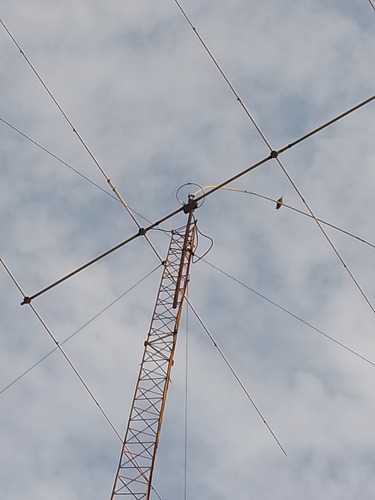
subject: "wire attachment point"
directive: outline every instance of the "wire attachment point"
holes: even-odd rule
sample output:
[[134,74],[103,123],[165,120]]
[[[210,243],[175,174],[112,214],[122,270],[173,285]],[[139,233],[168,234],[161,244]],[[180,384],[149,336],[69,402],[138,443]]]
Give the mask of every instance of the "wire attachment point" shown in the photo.
[[183,207],[183,211],[186,215],[187,214],[194,211],[198,206],[198,202],[194,199],[194,195],[189,195],[188,203],[184,204]]
[[28,296],[24,297],[24,300],[20,303],[21,307],[23,305],[30,304],[32,299],[30,298],[32,297],[26,297]]

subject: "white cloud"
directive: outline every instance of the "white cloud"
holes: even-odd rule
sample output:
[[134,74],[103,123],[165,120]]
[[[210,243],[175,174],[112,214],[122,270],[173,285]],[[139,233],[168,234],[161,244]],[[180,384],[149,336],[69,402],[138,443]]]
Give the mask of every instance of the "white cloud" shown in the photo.
[[[374,368],[255,294],[200,261],[192,267],[189,297],[289,454],[285,458],[197,322],[189,312],[189,359],[188,498],[373,499]],[[268,155],[268,150],[179,11],[175,2],[52,2],[3,2],[2,18],[127,203],[153,222],[178,207],[174,194],[183,182],[215,185]],[[365,0],[353,7],[347,2],[250,2],[246,1],[204,3],[193,1],[183,6],[273,147],[282,147],[373,94],[373,12]],[[222,191],[210,196],[196,213],[200,229],[216,242],[207,260],[374,362],[374,315],[313,220],[255,196]],[[59,352],[54,353],[2,394],[0,410],[2,453],[0,469],[1,498],[19,500],[26,495],[36,500],[109,498],[122,445]],[[121,205],[0,122],[1,177],[0,194],[0,253],[27,294],[32,294],[138,231]],[[374,104],[370,104],[281,155],[281,160],[317,216],[375,244],[373,209]],[[121,434],[125,429],[142,352],[158,288],[159,270],[63,345],[66,352]],[[34,304],[60,343],[159,263],[144,240],[138,239],[36,299]],[[1,29],[1,116],[107,190],[108,185],[6,33]],[[1,364],[0,390],[55,346],[27,306],[19,307],[22,297],[4,270],[0,270]],[[153,484],[163,499],[184,497],[184,323],[183,319]],[[285,203],[307,211],[276,162],[272,160],[235,182],[233,186],[276,199],[283,195]],[[375,249],[328,227],[329,236],[372,303],[375,299],[372,272]],[[169,237],[155,230],[148,235],[164,258]],[[186,217],[180,214],[162,225],[166,230],[183,225]],[[209,245],[201,236],[198,255]]]

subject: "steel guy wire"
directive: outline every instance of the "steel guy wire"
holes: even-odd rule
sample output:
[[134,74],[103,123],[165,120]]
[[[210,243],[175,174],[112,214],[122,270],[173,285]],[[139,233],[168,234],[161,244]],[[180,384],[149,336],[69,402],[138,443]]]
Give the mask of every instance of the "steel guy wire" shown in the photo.
[[[278,151],[274,151],[267,139],[236,91],[214,56],[194,26],[179,2],[174,0],[178,7],[196,35],[218,70],[233,93],[248,117],[269,149],[270,151],[270,158],[276,159],[279,165],[312,216],[326,239],[346,270],[363,297],[375,314],[375,309],[356,279],[343,260],[341,256],[327,234],[321,226],[320,223],[303,197],[300,191],[289,175],[278,157],[281,152],[292,147],[293,143],[287,146],[282,150]],[[162,258],[147,235],[145,230],[141,226],[111,180],[107,175],[86,143],[60,105],[40,75],[3,21],[0,18],[0,22],[9,36],[20,52],[31,69],[59,110],[83,146],[98,168],[117,197],[139,229],[139,234],[145,237],[148,243],[160,262],[164,262]],[[306,138],[321,130],[352,111],[351,109],[340,116],[306,135]],[[235,176],[223,184],[218,186],[205,195],[210,194],[226,184],[235,180],[239,176]],[[239,175],[243,175],[256,167],[251,167]],[[299,138],[295,143],[301,142],[304,138]],[[365,104],[360,103],[355,109]],[[364,102],[370,102],[372,97]],[[203,195],[196,200],[203,199]],[[152,229],[150,225],[148,229]]]
[[[375,244],[372,243],[359,236],[352,233],[338,226],[331,223],[320,218],[316,218],[320,223],[329,227],[348,236],[361,242],[362,243],[367,245],[375,249]],[[246,194],[250,194],[255,196],[272,202],[277,205],[278,200],[257,193],[244,190],[234,189],[233,190],[242,192]],[[310,214],[288,204],[283,201],[282,206],[290,210],[310,218],[314,218]],[[231,189],[229,188],[223,188],[226,189]]]
[[[37,318],[52,340],[55,344],[57,349],[60,351],[64,358],[79,380],[93,401],[100,411],[115,434],[123,444],[123,439],[105,411],[76,368],[55,337],[45,322],[32,304],[30,303],[30,307]],[[16,286],[22,295],[24,295],[22,289],[17,281],[5,263],[2,259],[0,259],[1,263]],[[137,468],[141,475],[145,475],[142,469],[138,464],[136,458],[132,457],[132,460],[136,468]],[[161,498],[154,486],[152,486],[152,489],[159,499],[161,500]]]
[[105,173],[98,161],[91,151],[86,143],[78,132],[69,118],[42,78],[38,72],[13,35],[5,24],[1,18],[0,23],[3,27],[23,57],[30,68],[58,109],[82,145],[96,165],[103,175],[106,177]]
[[[61,106],[39,73],[21,47],[1,18],[0,23],[3,27],[23,57],[30,68],[58,109],[61,114],[72,130],[75,135],[105,179],[108,184],[135,224],[140,229],[141,227],[129,206],[128,206],[119,192],[100,164],[91,150],[81,135],[77,130],[70,119]],[[144,235],[146,240],[161,263],[163,260],[151,241],[145,233]]]
[[256,295],[287,314],[304,324],[304,325],[318,333],[355,356],[369,364],[375,367],[375,362],[374,362],[350,348],[346,345],[326,333],[279,304],[276,302],[270,299],[263,294],[257,291],[253,288],[221,269],[215,265],[209,262],[205,259],[202,259],[202,261],[214,269],[218,271],[230,279],[242,286]]
[[[32,138],[10,123],[4,119],[0,117],[0,121],[16,132],[24,138],[45,152],[59,162],[65,166],[85,180],[103,192],[117,202],[121,204],[120,200],[110,192],[105,189],[88,177],[65,161]],[[132,208],[128,207],[129,209],[139,217],[149,223],[152,222]]]
[[[113,301],[102,309],[90,319],[66,338],[58,344],[61,346],[68,342],[70,340],[89,325],[121,299],[152,274],[162,265],[160,264],[129,288]],[[21,379],[58,349],[57,346],[47,353],[35,363],[19,375],[15,379],[2,389],[0,391],[0,395],[3,393]],[[6,269],[4,262],[1,258],[1,262]],[[13,280],[17,287],[18,287],[17,283]]]
[[29,136],[24,133],[13,125],[1,117],[0,116],[0,121],[16,132],[20,135],[45,152],[59,162],[74,172],[93,185],[114,199],[114,200],[119,201],[113,194],[106,190],[76,169],[65,161],[33,139]]
[[282,163],[279,158],[275,158],[287,178],[291,184],[305,206],[313,219],[314,219],[323,235],[332,249],[334,253],[341,263],[353,282],[356,287],[374,314],[375,314],[375,308],[368,297],[356,278],[346,263],[335,245],[313,212],[309,205],[304,198],[301,192]]
[[[237,99],[242,107],[244,108],[253,124],[257,129],[260,134],[263,138],[266,143],[269,147],[272,152],[272,149],[267,141],[267,140],[258,127],[251,116],[247,111],[246,107],[243,103],[238,95],[236,95]],[[92,157],[94,161],[102,172],[104,176],[105,175],[100,166],[92,155],[90,151],[82,140],[81,138],[74,128],[73,127],[73,131],[81,141],[85,148]],[[68,123],[70,123],[68,118],[66,116],[63,111],[59,106],[57,102],[57,100],[56,102],[51,94],[50,93],[51,98],[55,101],[55,103],[59,108],[62,113],[68,121]],[[119,196],[113,185],[111,185],[110,181],[111,180],[106,177],[107,181],[111,187],[112,189],[116,194],[116,196]],[[311,213],[311,217],[313,217],[318,223],[318,219],[314,216],[312,212]],[[139,229],[141,229],[139,225],[133,217],[132,217],[134,221],[137,225]],[[128,208],[124,201],[123,204],[128,211],[129,206]],[[25,56],[21,49],[20,50],[21,54],[25,57]],[[226,77],[224,73],[222,73],[223,76],[226,80]],[[35,71],[32,65],[29,63],[32,69]],[[228,79],[227,81],[228,85],[231,85]],[[371,1],[372,0],[369,0],[372,6],[374,7]],[[192,27],[195,32],[195,29],[192,25]],[[177,1],[178,0],[175,0],[178,5],[179,5]],[[48,87],[45,87],[48,92],[49,92],[47,88]],[[345,264],[343,263],[345,268],[346,268]],[[25,59],[29,62],[27,58]],[[216,61],[213,58],[214,62]],[[220,67],[217,68],[220,70]],[[203,39],[202,42],[204,44]],[[198,33],[197,36],[199,37]],[[41,83],[43,83],[42,80]]]
[[[139,231],[103,253],[44,288],[38,292],[30,296],[25,296],[22,305],[29,303],[34,299],[52,288],[56,286],[117,250],[134,240],[139,236],[143,236],[149,231],[156,228],[179,213],[187,211],[188,205],[184,205],[164,216],[148,226],[144,228],[140,228]],[[355,111],[372,101],[375,100],[375,95],[374,95],[349,110],[317,128],[313,131],[285,147],[278,151],[271,151],[269,155],[236,174],[194,199],[196,203],[243,176],[258,167],[268,162],[269,160],[277,158],[279,154],[293,147],[314,134],[319,132],[329,125]]]
[[98,408],[112,429],[116,435],[122,443],[122,438],[114,425],[101,405],[76,368],[55,337],[52,332],[47,325],[35,308],[33,304],[29,304],[32,310],[48,334],[56,345],[57,348],[61,353],[75,374]]
[[[320,223],[332,228],[333,229],[361,242],[375,249],[375,245],[361,237],[350,232],[338,226],[324,220],[320,218],[316,218]],[[258,193],[243,189],[238,188],[222,187],[221,189],[245,194],[250,195],[264,199],[273,203],[276,205],[280,201],[275,199]],[[288,204],[283,201],[281,206],[290,210],[310,218],[314,218],[310,214]],[[214,187],[215,186],[203,186],[202,190]]]
[[236,372],[213,337],[193,306],[190,301],[186,298],[187,303],[200,324],[207,335],[217,350],[235,379],[238,384],[254,408],[256,412],[262,421],[286,457],[287,453],[267,421],[266,420],[263,415],[259,408],[244,385]]
[[[52,157],[91,184],[103,192],[117,202],[120,203],[118,198],[85,175],[39,143],[13,125],[4,119],[0,117],[0,121],[29,141]],[[319,222],[347,235],[358,240],[363,243],[372,247],[375,248],[375,245],[356,235],[320,218],[316,218]],[[222,187],[225,190],[241,192],[245,194],[253,195],[270,201],[274,203],[278,201],[264,195],[246,190],[236,188]],[[302,211],[294,207],[283,202],[283,207],[287,208],[308,217],[312,218],[311,214]],[[151,221],[138,212],[133,208],[129,207],[132,212],[151,225]],[[211,188],[216,186],[205,186],[201,189]],[[289,144],[287,148],[291,147]]]
[[[335,344],[367,363],[375,367],[375,363],[370,360],[336,339],[292,312],[241,281],[215,265],[202,258],[201,260],[206,264],[253,293],[269,303],[302,323],[309,328],[318,333]],[[159,268],[161,266],[158,266],[136,283],[114,301],[108,305],[92,318],[72,334],[59,344],[61,346],[68,341],[75,335],[87,326],[129,292],[137,286],[140,282],[144,280]],[[1,394],[14,384],[60,347],[57,346],[48,353],[4,388],[0,392]],[[22,293],[21,289],[2,259],[0,259],[2,264],[18,289]],[[213,340],[215,347],[217,347],[214,340]],[[188,306],[192,307],[190,302]]]
[[[117,202],[120,203],[118,198],[85,175],[39,143],[13,125],[4,119],[0,117],[0,121],[29,141],[52,157],[91,184],[103,192]],[[375,248],[375,245],[364,239],[354,234],[320,218],[316,218],[319,222],[347,235],[358,240],[363,243],[372,247]],[[246,194],[253,195],[270,201],[276,203],[277,201],[272,198],[247,190],[236,188],[223,187],[220,189],[239,192]],[[308,217],[313,218],[311,215],[283,202],[283,207],[287,208]],[[133,208],[129,207],[131,211],[151,225],[151,221],[138,212]],[[214,187],[216,186],[204,186],[202,190]],[[289,145],[282,149],[285,150],[293,146]],[[303,138],[307,138],[310,134],[309,134]],[[340,116],[346,116],[346,113]]]
[[[186,12],[182,7],[178,0],[174,0],[179,9],[197,37],[219,72],[234,95],[247,116],[270,151],[271,155],[274,154],[273,158],[276,160],[285,175],[304,204],[337,257],[364,299],[374,313],[375,313],[375,308],[367,296],[357,280],[344,261],[342,257],[315,215],[299,189],[290,176],[278,156],[282,152],[289,148],[289,145],[276,152],[273,149],[270,143],[237,92],[215,57],[193,24]],[[319,128],[305,135],[307,138],[323,128]],[[327,126],[338,120],[335,119],[324,125]],[[349,113],[346,112],[342,114],[344,116]],[[368,101],[369,103],[372,99],[371,97]],[[297,141],[301,142],[302,138]]]
[[178,0],[174,0],[180,11],[187,22],[197,37],[201,44],[219,72],[234,95],[248,118],[252,123],[263,140],[268,147],[271,152],[272,149],[270,144],[247,107],[242,100],[232,84],[215,57],[201,36],[184,9]]
[[[121,436],[99,402],[82,377],[72,362],[59,343],[54,335],[40,315],[31,302],[30,305],[31,309],[36,317],[50,337],[60,352],[83,386],[110,426],[114,432],[120,440],[122,442]],[[21,287],[10,270],[6,265],[4,261],[1,258],[1,263],[12,280],[22,295],[24,295]]]
[[[335,245],[329,236],[305,199],[300,190],[277,155],[276,160],[284,174],[307,209],[310,215],[314,220],[326,240],[336,256],[341,263],[359,292],[374,314],[375,314],[375,308],[365,292],[352,272],[349,268]],[[348,111],[347,111],[339,115],[338,119],[340,119],[348,114]],[[328,126],[336,120],[332,120],[325,125]],[[316,132],[320,131],[322,127],[317,127]],[[306,135],[306,138],[310,136],[313,131]],[[353,110],[358,109],[358,106],[354,106]],[[366,103],[371,101],[373,99],[369,98]]]
[[[190,18],[179,2],[178,0],[174,0],[185,19],[197,37],[217,69],[243,109],[245,113],[270,151],[272,152],[273,148],[269,142],[247,107],[242,100],[228,77],[227,76],[219,63],[193,24]],[[279,154],[290,148],[326,127],[341,119],[343,117],[362,106],[372,101],[375,96],[371,96],[368,100],[364,101],[357,106],[352,108],[330,121],[306,134],[278,151]],[[372,5],[372,0],[369,0]]]
[[[75,173],[110,197],[117,202],[120,203],[118,198],[85,175],[39,143],[13,125],[1,117],[0,116],[0,121],[52,157]],[[316,218],[319,222],[347,235],[360,241],[365,244],[375,248],[375,245],[356,235],[320,218]],[[239,192],[246,194],[253,195],[270,201],[276,204],[277,200],[251,191],[235,188],[223,187],[220,189]],[[299,213],[308,217],[312,218],[311,214],[302,211],[294,207],[283,202],[283,207]],[[151,221],[138,212],[133,208],[129,207],[132,212],[151,225]],[[201,189],[203,190],[214,187],[216,186],[205,186]],[[293,145],[288,145],[284,150],[289,149]],[[346,113],[340,116],[346,116]],[[305,138],[306,138],[310,135],[308,134]]]
[[197,197],[196,200],[198,202],[205,197],[220,189],[236,180],[250,171],[271,159],[277,159],[279,155],[290,149],[300,143],[316,134],[329,126],[345,117],[364,106],[375,100],[375,95],[373,95],[348,110],[316,128],[307,134],[302,136],[286,146],[278,150],[271,150],[269,156],[263,159],[218,185],[215,186],[207,192]]

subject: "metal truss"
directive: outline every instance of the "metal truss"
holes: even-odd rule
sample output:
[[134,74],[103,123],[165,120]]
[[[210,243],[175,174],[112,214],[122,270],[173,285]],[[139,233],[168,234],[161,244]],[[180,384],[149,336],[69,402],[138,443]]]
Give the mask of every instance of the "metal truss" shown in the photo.
[[140,500],[149,500],[152,488],[151,484],[169,383],[182,307],[189,275],[189,270],[193,253],[196,226],[192,219],[192,210],[189,214],[187,226],[181,230],[173,231],[167,256],[148,335],[144,345],[144,352],[129,419],[118,469],[112,493],[111,500],[124,497]]

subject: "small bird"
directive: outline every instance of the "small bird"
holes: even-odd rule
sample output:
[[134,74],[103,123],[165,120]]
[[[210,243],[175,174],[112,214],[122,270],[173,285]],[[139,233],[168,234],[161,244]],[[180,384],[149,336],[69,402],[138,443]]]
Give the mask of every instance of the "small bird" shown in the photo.
[[283,197],[281,197],[277,200],[276,205],[276,207],[275,207],[277,210],[280,209],[283,204]]

